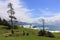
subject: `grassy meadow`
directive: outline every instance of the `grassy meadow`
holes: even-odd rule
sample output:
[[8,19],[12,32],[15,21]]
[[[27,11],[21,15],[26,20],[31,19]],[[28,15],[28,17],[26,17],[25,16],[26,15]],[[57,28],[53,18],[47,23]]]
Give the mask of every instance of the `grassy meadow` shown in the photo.
[[[53,33],[55,36],[55,38],[51,38],[47,37],[37,36],[38,34],[38,30],[29,29],[20,27],[19,28],[14,30],[15,34],[12,36],[5,37],[7,36],[4,35],[8,32],[9,34],[11,30],[7,30],[2,27],[6,27],[4,26],[0,26],[0,40],[60,40],[60,33]],[[24,30],[26,34],[28,31],[29,35],[27,36],[25,35],[24,37],[22,34],[22,33]]]

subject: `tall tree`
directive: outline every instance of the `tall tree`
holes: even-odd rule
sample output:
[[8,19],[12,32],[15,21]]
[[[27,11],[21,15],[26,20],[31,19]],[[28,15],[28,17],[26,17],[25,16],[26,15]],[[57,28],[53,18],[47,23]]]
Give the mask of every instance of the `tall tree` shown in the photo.
[[42,23],[43,31],[45,31],[45,21],[46,20],[42,19]]
[[41,20],[42,24],[42,28],[44,28],[38,32],[38,35],[41,36],[45,36],[46,35],[45,26],[45,20],[43,19]]
[[11,33],[14,34],[14,30],[13,32],[14,26],[13,19],[16,19],[15,15],[14,17],[15,12],[13,8],[13,7],[12,3],[9,3],[8,6],[9,10],[7,11],[9,16],[10,19],[11,17],[11,25],[12,25],[11,29]]
[[44,37],[45,33],[45,21],[46,20],[42,19],[42,28],[43,26],[42,34]]

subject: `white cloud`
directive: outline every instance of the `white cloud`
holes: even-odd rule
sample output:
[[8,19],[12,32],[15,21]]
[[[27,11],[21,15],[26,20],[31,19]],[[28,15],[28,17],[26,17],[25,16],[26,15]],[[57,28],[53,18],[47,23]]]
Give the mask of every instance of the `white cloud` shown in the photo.
[[54,15],[56,16],[48,17],[40,17],[37,19],[41,21],[39,22],[42,23],[42,19],[44,19],[46,24],[52,24],[60,22],[60,15]]
[[25,7],[23,2],[19,0],[6,0],[4,1],[0,0],[0,17],[2,18],[9,19],[8,16],[8,12],[7,14],[8,6],[7,8],[8,3],[12,2],[10,3],[12,3],[15,10],[14,9],[15,13],[15,17],[16,16],[18,21],[24,21],[28,22],[32,21],[32,20],[28,14],[30,14],[32,10],[28,9]]
[[[53,12],[47,11],[42,10],[44,11],[40,11],[43,13],[41,17],[35,18],[30,18],[30,15],[28,14],[31,14],[32,9],[25,8],[27,7],[23,4],[25,3],[23,2],[20,0],[21,1],[17,0],[4,0],[6,1],[2,0],[4,1],[0,0],[0,17],[2,18],[9,19],[7,11],[8,9],[7,5],[9,5],[7,4],[11,2],[12,3],[15,10],[14,9],[15,13],[15,17],[16,16],[18,21],[33,22],[36,23],[40,23],[40,19],[44,18],[47,23],[50,22],[55,22],[56,20],[59,21],[60,19],[60,14],[59,16],[60,13],[53,14],[54,16],[46,18],[47,17],[43,17],[45,14],[47,16],[48,15],[49,16],[50,15],[51,16]],[[47,10],[49,9],[47,8],[46,8]],[[43,14],[44,14],[44,15],[43,15]]]
[[39,9],[41,13],[39,18],[37,19],[43,19],[41,18],[45,19],[46,24],[47,23],[50,23],[58,21],[60,22],[60,12],[54,12],[50,10],[48,9],[50,8],[47,8],[43,9]]

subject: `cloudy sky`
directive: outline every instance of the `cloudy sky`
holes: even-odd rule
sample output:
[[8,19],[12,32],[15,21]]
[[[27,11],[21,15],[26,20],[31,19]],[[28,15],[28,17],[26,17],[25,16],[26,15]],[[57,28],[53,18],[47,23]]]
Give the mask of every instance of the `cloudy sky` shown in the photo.
[[10,9],[8,7],[8,3],[12,2],[11,3],[13,4],[14,12],[15,10],[15,15],[18,21],[22,21],[31,23],[32,21],[32,23],[35,22],[40,23],[41,19],[44,18],[46,22],[46,23],[51,22],[59,21],[60,23],[60,0],[0,0],[0,16],[1,18],[5,18],[5,19],[9,20],[8,13],[6,12]]

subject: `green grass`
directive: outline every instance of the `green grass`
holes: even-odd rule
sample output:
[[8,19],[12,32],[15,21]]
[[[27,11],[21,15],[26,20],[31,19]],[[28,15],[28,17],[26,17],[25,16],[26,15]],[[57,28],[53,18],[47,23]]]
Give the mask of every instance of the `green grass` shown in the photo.
[[[24,28],[19,27],[19,29],[15,29],[14,32],[15,30],[15,34],[19,34],[19,36],[13,35],[14,36],[4,37],[6,36],[2,34],[5,34],[7,31],[10,32],[10,30],[3,29],[2,27],[6,27],[4,26],[0,26],[0,40],[60,40],[60,33],[53,33],[55,36],[55,38],[51,38],[47,37],[37,36],[38,34],[38,30],[36,30]],[[24,31],[29,33],[29,36],[23,36],[22,33]]]

